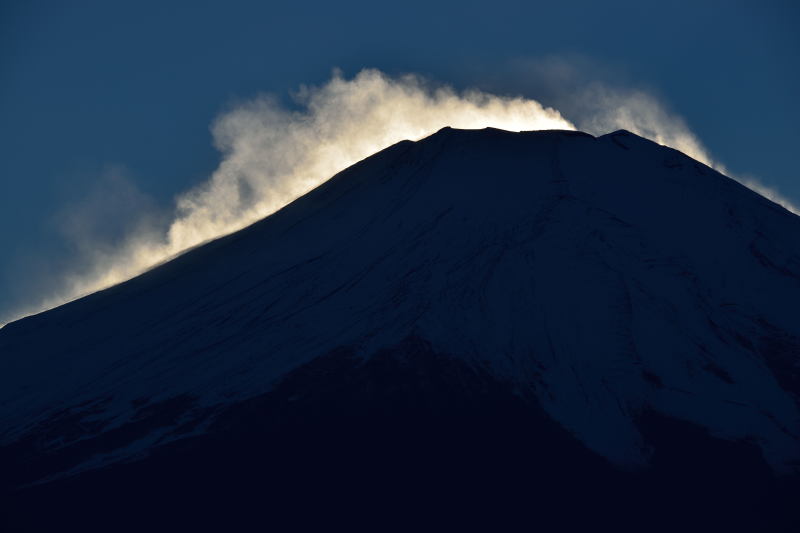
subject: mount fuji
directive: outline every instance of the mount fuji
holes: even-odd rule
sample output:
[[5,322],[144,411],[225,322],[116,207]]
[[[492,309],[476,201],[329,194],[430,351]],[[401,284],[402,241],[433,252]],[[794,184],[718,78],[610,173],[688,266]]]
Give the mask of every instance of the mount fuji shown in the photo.
[[572,131],[443,130],[417,142],[403,141],[359,162],[279,211],[234,234],[206,243],[132,280],[0,328],[0,517],[7,530],[250,529],[347,522],[382,529],[389,527],[523,527],[544,530],[610,526],[620,530],[800,531],[800,223],[799,217],[680,152],[623,131],[597,137]]

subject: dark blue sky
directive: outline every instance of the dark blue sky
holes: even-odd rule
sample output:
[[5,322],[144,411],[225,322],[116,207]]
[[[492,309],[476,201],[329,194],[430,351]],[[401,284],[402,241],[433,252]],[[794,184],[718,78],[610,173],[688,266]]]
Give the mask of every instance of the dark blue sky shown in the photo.
[[557,2],[285,2],[117,2],[107,1],[67,2],[5,1],[0,6],[0,314],[18,303],[74,253],[58,232],[59,213],[96,189],[97,180],[111,168],[118,168],[151,200],[167,207],[175,194],[208,177],[220,160],[210,141],[209,124],[227,105],[265,91],[284,95],[301,84],[323,83],[338,66],[349,76],[368,66],[390,73],[415,72],[461,88],[474,86],[510,94],[520,93],[563,109],[561,82],[530,75],[524,65],[566,61],[581,75],[569,80],[570,89],[593,80],[625,88],[644,88],[683,117],[715,157],[735,173],[754,175],[800,204],[800,183],[796,168],[800,83],[800,4],[791,1]]

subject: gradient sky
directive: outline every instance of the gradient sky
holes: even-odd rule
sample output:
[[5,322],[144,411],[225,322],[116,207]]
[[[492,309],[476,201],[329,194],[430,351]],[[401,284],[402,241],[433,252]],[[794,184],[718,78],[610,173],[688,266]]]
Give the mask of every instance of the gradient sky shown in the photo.
[[224,2],[106,1],[45,2],[5,0],[0,7],[0,314],[20,304],[42,281],[72,259],[75,245],[63,238],[64,213],[76,205],[103,201],[103,179],[120,174],[133,199],[125,209],[106,215],[108,231],[146,203],[168,206],[176,194],[209,177],[219,162],[208,127],[221,110],[264,91],[284,96],[302,84],[322,84],[337,66],[349,77],[365,67],[375,67],[391,74],[414,72],[459,88],[476,87],[505,94],[521,94],[568,112],[564,95],[594,81],[622,89],[644,89],[685,120],[714,156],[736,174],[754,176],[800,205],[800,182],[796,162],[800,136],[796,127],[800,114],[800,4],[791,1],[555,2],[430,2],[254,2],[229,0]]

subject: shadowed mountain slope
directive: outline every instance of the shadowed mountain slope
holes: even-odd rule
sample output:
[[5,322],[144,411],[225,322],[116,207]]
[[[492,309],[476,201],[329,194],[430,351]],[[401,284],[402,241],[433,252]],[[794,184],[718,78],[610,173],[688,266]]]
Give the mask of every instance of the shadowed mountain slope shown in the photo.
[[[128,282],[47,312],[9,324],[0,330],[0,463],[7,500],[3,513],[13,529],[40,529],[53,522],[99,527],[122,515],[131,527],[148,527],[156,515],[183,526],[299,520],[311,508],[337,519],[426,517],[443,525],[512,522],[551,528],[603,523],[634,529],[709,528],[789,530],[796,521],[800,448],[800,218],[683,154],[622,131],[596,138],[577,132],[444,129],[427,139],[397,144],[353,166],[270,217],[230,236],[213,241]],[[56,511],[43,517],[35,512],[43,503]]]

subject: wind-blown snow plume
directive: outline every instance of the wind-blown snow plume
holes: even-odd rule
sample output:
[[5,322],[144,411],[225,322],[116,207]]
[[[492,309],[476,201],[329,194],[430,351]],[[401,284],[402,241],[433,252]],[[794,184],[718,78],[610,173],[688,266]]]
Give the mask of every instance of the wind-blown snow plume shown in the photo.
[[710,166],[714,164],[707,150],[692,132],[682,118],[670,113],[652,96],[640,91],[625,91],[613,90],[600,85],[595,85],[586,91],[584,98],[591,101],[591,109],[578,124],[580,129],[595,134],[602,134],[619,129],[624,129],[663,145],[672,147]]
[[365,70],[349,81],[337,74],[322,88],[303,88],[296,97],[303,110],[294,112],[286,110],[270,98],[260,98],[221,117],[213,128],[216,146],[225,154],[224,160],[210,181],[185,195],[178,202],[179,216],[169,229],[168,244],[173,253],[203,241],[241,228],[273,212],[354,163],[390,145],[405,139],[418,140],[446,126],[461,128],[481,128],[490,126],[508,130],[575,129],[557,111],[544,108],[536,101],[519,98],[504,98],[477,92],[458,94],[446,87],[429,90],[419,78],[412,76],[392,79],[375,70]]
[[[38,304],[0,318],[0,323],[53,307],[133,277],[198,244],[235,231],[269,215],[356,162],[403,139],[418,140],[446,126],[470,129],[494,127],[511,131],[577,128],[557,111],[531,99],[498,96],[478,91],[457,92],[446,86],[433,86],[413,74],[394,79],[376,70],[364,70],[348,81],[338,72],[322,87],[303,87],[295,96],[297,110],[288,109],[275,98],[263,96],[221,115],[212,127],[215,145],[223,154],[222,163],[209,180],[179,197],[171,223],[159,229],[151,224],[131,224],[137,229],[117,247],[98,246],[82,259],[79,271],[66,276],[61,290]],[[578,127],[593,134],[602,134],[622,128],[677,149],[694,158],[722,170],[681,118],[668,113],[656,100],[644,92],[614,91],[596,84],[580,100],[592,103],[579,113]],[[797,211],[774,192],[751,180],[739,180],[790,210]]]
[[674,148],[732,178],[795,214],[800,214],[800,210],[777,191],[763,184],[757,178],[734,175],[720,162],[713,159],[708,151],[682,118],[669,112],[652,96],[641,91],[630,91],[612,90],[596,83],[584,93],[583,99],[592,103],[584,110],[582,120],[576,120],[579,129],[598,135],[619,129],[624,129],[663,145]]
[[403,139],[418,140],[444,127],[471,128],[493,127],[508,130],[576,129],[554,109],[545,108],[532,99],[501,97],[477,91],[459,93],[445,86],[432,87],[414,75],[391,78],[376,70],[364,70],[349,81],[336,72],[328,83],[320,87],[303,87],[295,97],[300,110],[288,110],[272,97],[261,97],[221,116],[213,126],[215,144],[223,154],[223,161],[208,181],[178,198],[174,220],[162,234],[151,232],[133,234],[113,253],[97,251],[88,261],[90,268],[82,268],[80,273],[67,276],[62,290],[39,304],[13,314],[9,320],[53,307],[128,279],[200,243],[238,230],[274,212],[356,162]]

